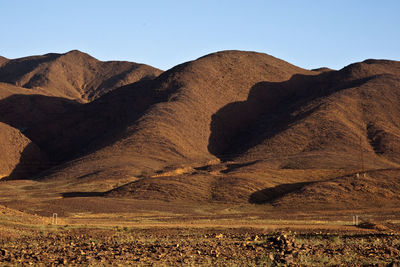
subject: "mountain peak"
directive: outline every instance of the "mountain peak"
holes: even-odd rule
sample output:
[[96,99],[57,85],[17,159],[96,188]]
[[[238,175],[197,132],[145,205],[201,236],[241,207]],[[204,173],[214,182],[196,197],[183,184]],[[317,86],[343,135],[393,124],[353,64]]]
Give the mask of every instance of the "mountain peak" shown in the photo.
[[91,59],[95,59],[95,58],[88,54],[79,50],[75,49],[70,51],[69,51],[63,54],[60,55],[64,56],[68,56],[84,58]]

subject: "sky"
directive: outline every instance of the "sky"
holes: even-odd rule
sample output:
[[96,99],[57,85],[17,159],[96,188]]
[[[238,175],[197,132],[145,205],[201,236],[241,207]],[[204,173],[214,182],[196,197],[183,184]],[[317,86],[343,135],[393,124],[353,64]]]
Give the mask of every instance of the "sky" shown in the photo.
[[44,54],[52,52],[61,53],[76,49],[87,53],[101,60],[124,60],[148,64],[161,69],[166,70],[178,64],[221,50],[242,50],[266,53],[307,69],[322,67],[339,69],[351,63],[371,58],[400,60],[400,0],[392,0],[240,0],[101,0],[0,0],[0,55],[10,58]]

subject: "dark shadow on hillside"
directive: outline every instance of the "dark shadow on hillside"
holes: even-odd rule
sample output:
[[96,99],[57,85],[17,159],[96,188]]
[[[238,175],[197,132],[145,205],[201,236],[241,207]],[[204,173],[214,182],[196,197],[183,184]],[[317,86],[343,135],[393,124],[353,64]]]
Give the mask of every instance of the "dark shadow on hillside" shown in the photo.
[[[209,138],[208,151],[222,160],[228,160],[252,147],[263,140],[254,141],[254,138],[249,139],[254,143],[249,143],[245,137],[255,136],[254,130],[266,133],[264,138],[272,136],[277,132],[286,128],[290,120],[289,105],[301,96],[301,90],[294,90],[300,87],[305,88],[311,80],[310,76],[300,75],[294,75],[290,80],[283,82],[261,82],[254,85],[251,89],[247,101],[230,103],[219,110],[212,116],[211,129],[211,133]],[[265,121],[260,123],[260,119]]]
[[302,183],[282,184],[271,188],[267,188],[262,190],[257,191],[250,195],[249,199],[249,203],[258,204],[263,204],[272,202],[279,198],[283,197],[285,195],[299,190],[305,186],[306,186],[313,183],[314,182],[300,182]]
[[84,197],[101,197],[105,196],[106,192],[64,192],[66,193],[61,193],[61,195],[63,198],[67,198]]
[[36,174],[50,166],[46,157],[39,149],[35,144],[29,143],[24,149],[21,155],[20,160],[9,176],[4,178],[4,180],[30,179],[28,180],[34,179]]
[[210,153],[224,161],[233,159],[265,140],[289,128],[291,124],[308,116],[318,109],[319,105],[313,105],[313,107],[294,114],[294,111],[298,111],[300,106],[304,106],[314,100],[321,97],[327,96],[335,92],[360,85],[371,78],[366,78],[361,80],[341,81],[336,72],[327,72],[315,76],[303,75],[295,75],[287,81],[281,82],[259,82],[251,88],[247,101],[229,103],[212,115],[210,128],[211,132],[209,139],[208,149]]
[[46,95],[35,94],[29,95],[15,94],[0,100],[0,121],[20,130],[26,135],[32,127],[36,127],[43,124],[45,122],[56,119],[62,114],[68,112],[72,109],[81,105],[83,105],[75,101],[59,97],[45,96]]
[[15,94],[0,100],[0,121],[14,127],[40,147],[40,150],[46,154],[48,159],[54,162],[58,161],[52,155],[52,147],[48,144],[58,142],[62,144],[62,138],[65,136],[68,129],[66,124],[71,113],[82,108],[83,104],[65,98],[48,96],[37,94],[27,95]]

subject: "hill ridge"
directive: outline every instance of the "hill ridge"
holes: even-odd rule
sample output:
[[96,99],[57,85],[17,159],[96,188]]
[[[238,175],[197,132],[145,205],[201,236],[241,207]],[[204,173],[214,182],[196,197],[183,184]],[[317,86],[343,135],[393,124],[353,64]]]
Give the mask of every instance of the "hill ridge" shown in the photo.
[[144,79],[151,79],[159,75],[162,71],[144,64],[133,63],[125,61],[100,61],[87,54],[77,50],[73,50],[63,54],[51,53],[39,56],[32,56],[9,60],[4,63],[0,66],[0,81],[31,89],[34,88],[40,88],[47,91],[53,95],[75,99],[82,101],[90,101],[108,92],[126,84],[132,83]]

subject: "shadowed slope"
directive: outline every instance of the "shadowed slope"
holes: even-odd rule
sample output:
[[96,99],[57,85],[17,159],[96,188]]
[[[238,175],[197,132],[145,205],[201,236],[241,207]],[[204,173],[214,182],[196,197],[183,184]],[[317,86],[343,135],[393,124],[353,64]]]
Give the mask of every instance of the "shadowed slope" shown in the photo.
[[45,156],[35,144],[21,133],[20,131],[5,124],[0,122],[0,179],[5,177],[12,178],[26,178],[47,166],[47,161]]
[[79,105],[76,102],[62,98],[47,96],[43,90],[33,89],[27,89],[4,83],[0,83],[0,122],[1,126],[0,135],[0,150],[1,154],[0,163],[0,176],[12,178],[28,178],[42,170],[49,167],[48,159],[44,150],[32,141],[29,134],[30,129],[35,129],[40,128],[43,123],[48,121],[73,107]]
[[161,71],[146,65],[128,62],[111,61],[107,62],[102,62],[86,54],[76,50],[63,54],[57,54],[53,53],[40,56],[34,56],[10,60],[0,65],[0,81],[31,89],[36,88],[41,88],[53,95],[86,101],[90,101],[118,87],[144,79],[151,79],[159,75]]
[[[43,124],[47,124],[49,121],[58,119],[63,114],[68,114],[69,111],[81,105],[74,101],[68,99],[40,94],[39,92],[30,94],[25,93],[26,89],[18,88],[18,90],[12,90],[16,93],[2,99],[0,98],[0,121],[22,130],[25,134],[29,134],[30,131],[40,128]],[[0,83],[0,96],[6,91],[3,91],[4,87]]]
[[[122,131],[131,123],[138,119],[139,117],[156,99],[148,87],[149,82],[139,82],[119,89],[89,104],[77,106],[57,115],[53,118],[37,127],[32,127],[26,134],[47,151],[51,158],[55,163],[69,159],[78,155],[83,155],[108,145],[118,139]],[[58,123],[62,120],[62,124]]]

